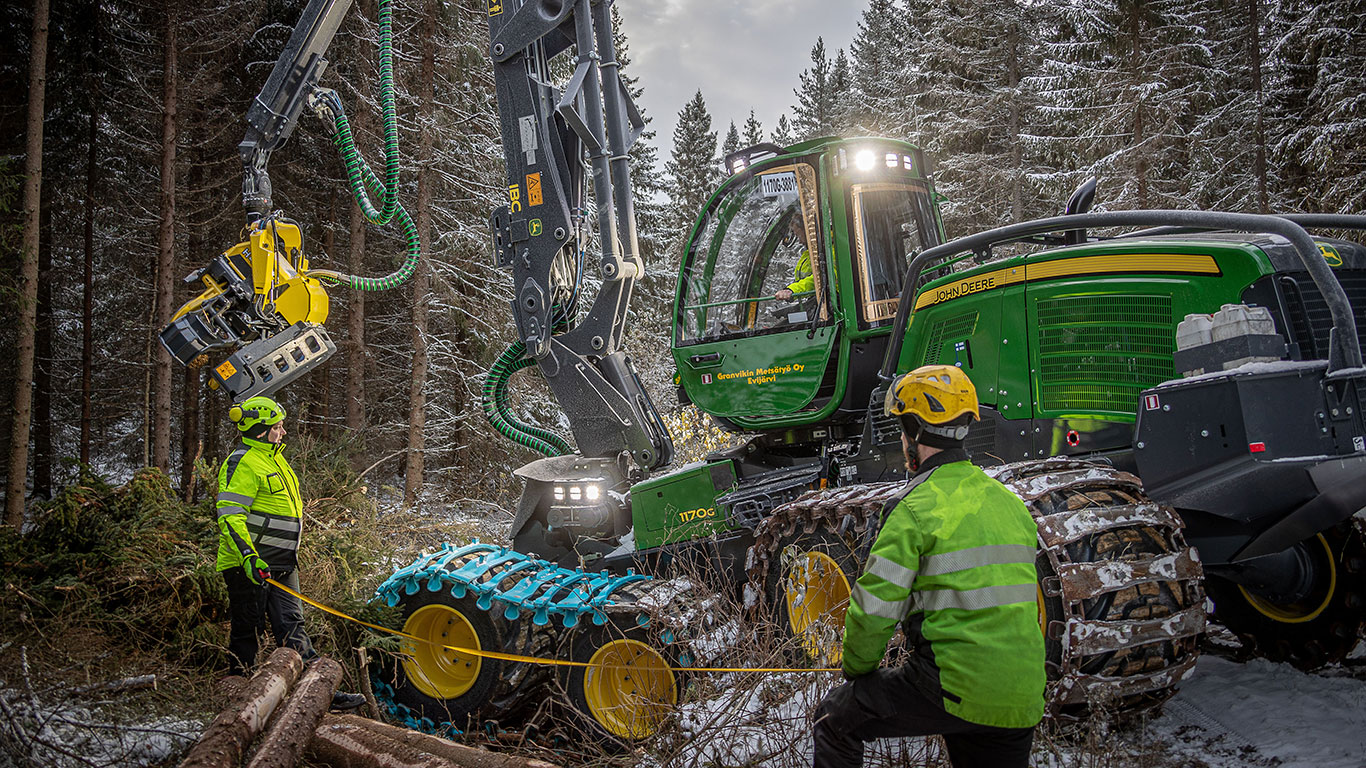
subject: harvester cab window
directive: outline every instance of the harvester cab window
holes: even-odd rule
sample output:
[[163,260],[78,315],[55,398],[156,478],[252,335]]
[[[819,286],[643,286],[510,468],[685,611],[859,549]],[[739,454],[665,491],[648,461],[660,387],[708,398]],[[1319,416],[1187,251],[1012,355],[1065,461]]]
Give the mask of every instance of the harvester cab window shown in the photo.
[[682,342],[706,341],[804,326],[817,317],[828,320],[828,306],[819,299],[826,290],[818,222],[815,168],[803,162],[760,171],[734,186],[714,203],[687,257],[682,329]]
[[937,244],[938,239],[933,210],[927,188],[921,182],[898,182],[855,183],[850,189],[851,230],[854,234],[855,255],[862,327],[873,327],[890,323],[895,316],[910,255]]

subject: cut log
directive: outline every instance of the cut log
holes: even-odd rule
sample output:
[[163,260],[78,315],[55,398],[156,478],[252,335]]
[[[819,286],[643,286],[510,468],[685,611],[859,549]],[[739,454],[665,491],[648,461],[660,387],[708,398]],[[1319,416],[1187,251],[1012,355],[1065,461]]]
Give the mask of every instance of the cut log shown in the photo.
[[488,751],[457,743],[432,735],[352,715],[328,715],[323,722],[323,726],[341,725],[365,729],[392,741],[425,753],[441,757],[463,768],[558,768],[554,764],[534,759]]
[[308,754],[310,761],[327,765],[333,768],[466,768],[466,764],[454,762],[438,756],[423,752],[353,723],[339,722],[335,716],[329,715],[314,731]]
[[279,648],[272,653],[267,661],[242,689],[236,692],[227,707],[216,716],[182,762],[179,768],[234,768],[239,765],[252,741],[263,729],[270,716],[283,699],[290,686],[298,679],[302,671],[302,661],[297,652],[289,648]]
[[342,677],[342,668],[335,660],[323,657],[313,661],[275,719],[271,722],[247,768],[295,768],[299,758],[308,746],[314,731],[330,707],[333,696]]
[[78,687],[71,690],[72,694],[85,695],[99,693],[113,693],[157,688],[157,679],[155,674],[149,674]]

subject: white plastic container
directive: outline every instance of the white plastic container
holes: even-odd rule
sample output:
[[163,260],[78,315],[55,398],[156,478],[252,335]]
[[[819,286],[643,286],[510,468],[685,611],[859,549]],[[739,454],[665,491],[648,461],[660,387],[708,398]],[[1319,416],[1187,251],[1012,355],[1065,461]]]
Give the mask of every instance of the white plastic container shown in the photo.
[[1268,309],[1264,307],[1250,307],[1246,305],[1225,304],[1212,317],[1211,340],[1216,341],[1252,335],[1272,335],[1276,333],[1274,322]]
[[1178,325],[1176,331],[1176,350],[1183,350],[1202,345],[1212,343],[1212,316],[1198,313],[1187,315]]

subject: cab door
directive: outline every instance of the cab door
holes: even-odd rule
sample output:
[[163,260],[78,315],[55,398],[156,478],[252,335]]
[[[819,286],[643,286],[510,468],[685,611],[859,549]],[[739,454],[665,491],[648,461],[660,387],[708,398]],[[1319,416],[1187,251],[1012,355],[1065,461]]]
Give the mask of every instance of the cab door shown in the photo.
[[815,158],[783,161],[734,177],[715,196],[685,255],[676,302],[674,352],[681,384],[694,403],[710,414],[738,420],[779,417],[803,410],[815,399],[839,335],[830,310],[828,256],[823,238],[817,190],[818,169]]

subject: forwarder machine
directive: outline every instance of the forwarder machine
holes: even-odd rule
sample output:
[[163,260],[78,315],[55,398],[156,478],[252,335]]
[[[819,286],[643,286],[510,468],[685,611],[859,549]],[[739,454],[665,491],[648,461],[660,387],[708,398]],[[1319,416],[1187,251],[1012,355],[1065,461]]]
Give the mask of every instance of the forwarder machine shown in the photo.
[[[1361,352],[1349,298],[1366,300],[1366,250],[1345,240],[1310,237],[1306,228],[1362,229],[1364,217],[1257,216],[1171,211],[1088,213],[1095,186],[1079,189],[1063,215],[945,242],[929,160],[918,148],[894,140],[823,138],[788,147],[759,144],[726,157],[729,173],[687,235],[673,312],[678,394],[737,436],[736,446],[668,472],[672,442],[621,344],[633,285],[642,275],[626,158],[643,125],[619,77],[607,1],[491,1],[487,16],[507,169],[508,203],[491,216],[495,259],[512,273],[517,337],[488,374],[485,408],[498,431],[546,456],[517,471],[526,482],[507,545],[450,543],[394,573],[376,592],[402,615],[403,653],[376,673],[375,688],[391,718],[428,731],[460,731],[494,719],[506,727],[549,702],[605,742],[650,737],[684,693],[684,668],[710,662],[717,646],[711,595],[728,589],[761,619],[771,619],[802,661],[837,664],[844,606],[887,502],[906,478],[895,424],[881,414],[885,390],[895,374],[929,362],[960,365],[975,382],[984,407],[968,439],[972,455],[1024,499],[1039,523],[1039,620],[1048,651],[1050,712],[1078,716],[1094,706],[1139,709],[1165,700],[1196,661],[1208,589],[1218,617],[1259,652],[1308,667],[1344,658],[1362,625],[1363,530],[1352,515],[1365,504]],[[535,366],[567,416],[575,442],[517,420],[506,403],[511,374]],[[496,659],[454,648],[568,659],[592,665],[567,669]],[[590,244],[601,288],[588,304],[584,290]],[[550,63],[563,54],[575,65],[566,84],[552,82]],[[313,0],[314,23],[345,9]],[[240,348],[290,337],[274,329]],[[322,50],[306,31],[296,50]]]

